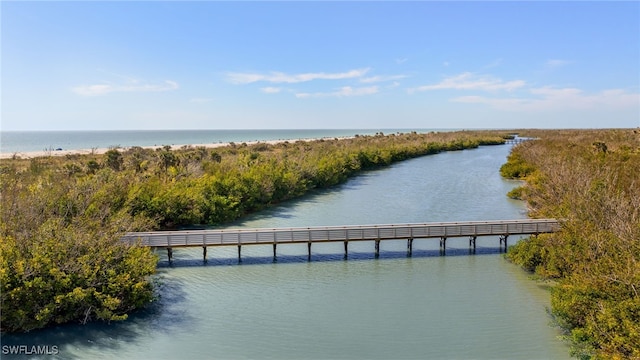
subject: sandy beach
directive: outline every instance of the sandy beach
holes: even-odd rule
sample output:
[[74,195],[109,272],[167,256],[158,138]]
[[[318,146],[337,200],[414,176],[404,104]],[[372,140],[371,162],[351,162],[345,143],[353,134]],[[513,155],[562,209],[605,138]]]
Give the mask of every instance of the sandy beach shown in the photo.
[[[87,155],[94,154],[98,155],[103,154],[109,150],[109,148],[96,148],[94,149],[84,149],[56,150],[40,151],[26,152],[4,153],[0,153],[0,159],[9,159],[13,158],[28,159],[40,157],[76,155]],[[261,144],[276,144],[286,142],[309,141],[313,141],[325,139],[336,139],[332,137],[333,138],[318,138],[296,139],[269,140],[263,141],[253,141],[241,142],[248,145]],[[221,143],[198,144],[193,144],[171,145],[171,150],[177,150],[183,147],[195,147],[213,148],[229,146],[233,143],[230,142],[219,142]],[[142,148],[155,150],[156,149],[165,147],[164,146],[141,146]],[[120,150],[125,151],[132,147],[121,147]],[[339,137],[338,139],[348,139],[354,137]]]

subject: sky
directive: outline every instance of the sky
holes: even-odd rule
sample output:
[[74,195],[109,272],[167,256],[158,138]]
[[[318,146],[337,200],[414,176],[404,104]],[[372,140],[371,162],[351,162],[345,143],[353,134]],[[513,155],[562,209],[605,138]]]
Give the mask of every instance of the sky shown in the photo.
[[311,129],[334,128],[356,129],[519,128],[634,128],[640,126],[640,2],[544,2],[326,1],[240,2],[206,1],[183,2],[161,1],[54,2],[4,1],[0,3],[1,29],[1,130],[279,129]]

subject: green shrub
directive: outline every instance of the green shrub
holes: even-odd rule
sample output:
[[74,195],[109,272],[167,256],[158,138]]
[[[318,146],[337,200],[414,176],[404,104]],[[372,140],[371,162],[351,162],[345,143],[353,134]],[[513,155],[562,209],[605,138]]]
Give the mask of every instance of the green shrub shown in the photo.
[[[540,276],[555,279],[558,284],[551,293],[551,311],[559,325],[565,328],[572,346],[572,355],[582,358],[611,359],[640,359],[640,220],[640,187],[637,182],[640,171],[640,144],[635,133],[629,130],[552,130],[532,132],[529,136],[541,139],[526,145],[514,147],[507,163],[501,170],[502,175],[516,177],[527,176],[526,197],[532,217],[555,217],[562,220],[561,230],[553,234],[530,239],[510,248],[508,258]],[[606,145],[598,139],[607,139]]]

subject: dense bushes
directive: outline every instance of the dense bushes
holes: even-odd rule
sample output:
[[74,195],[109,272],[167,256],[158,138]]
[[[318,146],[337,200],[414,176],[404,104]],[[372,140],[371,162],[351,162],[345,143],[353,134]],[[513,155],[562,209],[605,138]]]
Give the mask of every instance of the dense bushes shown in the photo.
[[530,175],[535,171],[534,167],[526,162],[518,152],[513,152],[508,155],[507,162],[500,167],[500,173],[503,177],[515,179],[523,179]]
[[125,318],[128,312],[151,301],[153,294],[148,276],[153,273],[157,260],[148,249],[123,245],[118,240],[123,232],[150,228],[151,222],[144,218],[132,216],[122,209],[126,195],[126,183],[107,172],[89,176],[75,177],[58,169],[54,170],[47,167],[43,159],[31,161],[43,166],[29,166],[31,170],[21,171],[10,165],[2,167],[2,195],[0,233],[0,285],[1,283],[2,331],[26,331],[54,323],[62,323],[74,320],[85,322],[93,319],[116,320]]
[[312,189],[336,185],[362,170],[388,165],[393,162],[440,151],[476,147],[480,144],[503,143],[498,132],[458,132],[454,133],[407,134],[358,136],[353,139],[287,142],[274,145],[262,143],[253,145],[239,144],[213,149],[187,147],[174,151],[167,146],[155,150],[136,147],[125,150],[111,149],[103,155],[69,155],[65,157],[2,160],[0,168],[0,216],[0,292],[2,311],[2,331],[26,331],[52,324],[73,321],[85,322],[93,319],[116,320],[125,318],[128,312],[151,301],[153,292],[149,277],[154,271],[157,259],[148,249],[122,245],[119,240],[123,233],[167,228],[195,224],[221,224],[266,206],[299,196]]
[[[526,186],[522,190],[522,197],[529,203],[531,215],[535,217],[554,217],[562,220],[562,230],[555,234],[535,237],[520,243],[510,249],[508,258],[543,277],[556,280],[558,285],[553,288],[551,296],[553,313],[558,323],[568,330],[568,337],[573,343],[572,354],[582,358],[615,358],[624,359],[640,359],[640,134],[632,130],[548,131],[531,134],[542,139],[516,146],[508,161],[518,161],[505,168],[530,168],[535,170],[528,173]],[[508,173],[520,175],[520,170]]]
[[[312,189],[329,187],[343,182],[361,170],[371,169],[414,157],[443,151],[477,147],[481,144],[497,144],[505,142],[499,134],[488,132],[459,132],[455,133],[425,134],[398,134],[387,136],[359,136],[352,139],[289,142],[272,145],[264,143],[249,145],[243,144],[213,149],[187,147],[176,151],[170,151],[166,148],[153,150],[137,148],[122,153],[124,167],[115,173],[128,173],[135,178],[128,192],[126,203],[131,215],[143,215],[156,221],[160,229],[195,224],[218,224],[234,220],[245,214],[301,195]],[[125,164],[145,164],[145,166],[129,166]],[[134,154],[136,161],[130,160]]]

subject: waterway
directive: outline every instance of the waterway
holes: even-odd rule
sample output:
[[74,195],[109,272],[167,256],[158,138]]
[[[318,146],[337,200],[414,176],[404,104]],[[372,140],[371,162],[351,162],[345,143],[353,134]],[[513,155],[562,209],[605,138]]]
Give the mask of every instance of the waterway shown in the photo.
[[[548,291],[516,266],[503,259],[497,238],[478,238],[476,255],[469,255],[467,238],[448,239],[446,256],[440,256],[438,240],[414,240],[412,257],[407,257],[405,241],[381,241],[380,258],[374,259],[374,242],[350,242],[347,261],[341,243],[313,245],[311,261],[307,261],[306,244],[279,246],[277,260],[273,259],[271,246],[243,246],[241,264],[235,248],[209,248],[207,262],[203,263],[201,249],[174,249],[174,262],[170,266],[163,251],[156,279],[160,297],[156,303],[125,321],[111,324],[67,325],[21,335],[4,335],[3,346],[20,344],[56,346],[57,355],[45,355],[40,358],[85,359],[568,359],[568,347],[558,339],[559,331],[550,325]],[[526,215],[523,203],[509,199],[504,195],[518,183],[500,178],[498,170],[509,152],[509,144],[428,156],[399,163],[384,169],[365,173],[334,189],[314,193],[299,200],[288,202],[235,223],[229,227],[275,227],[472,220],[523,219]],[[511,244],[519,239],[509,237]]]

